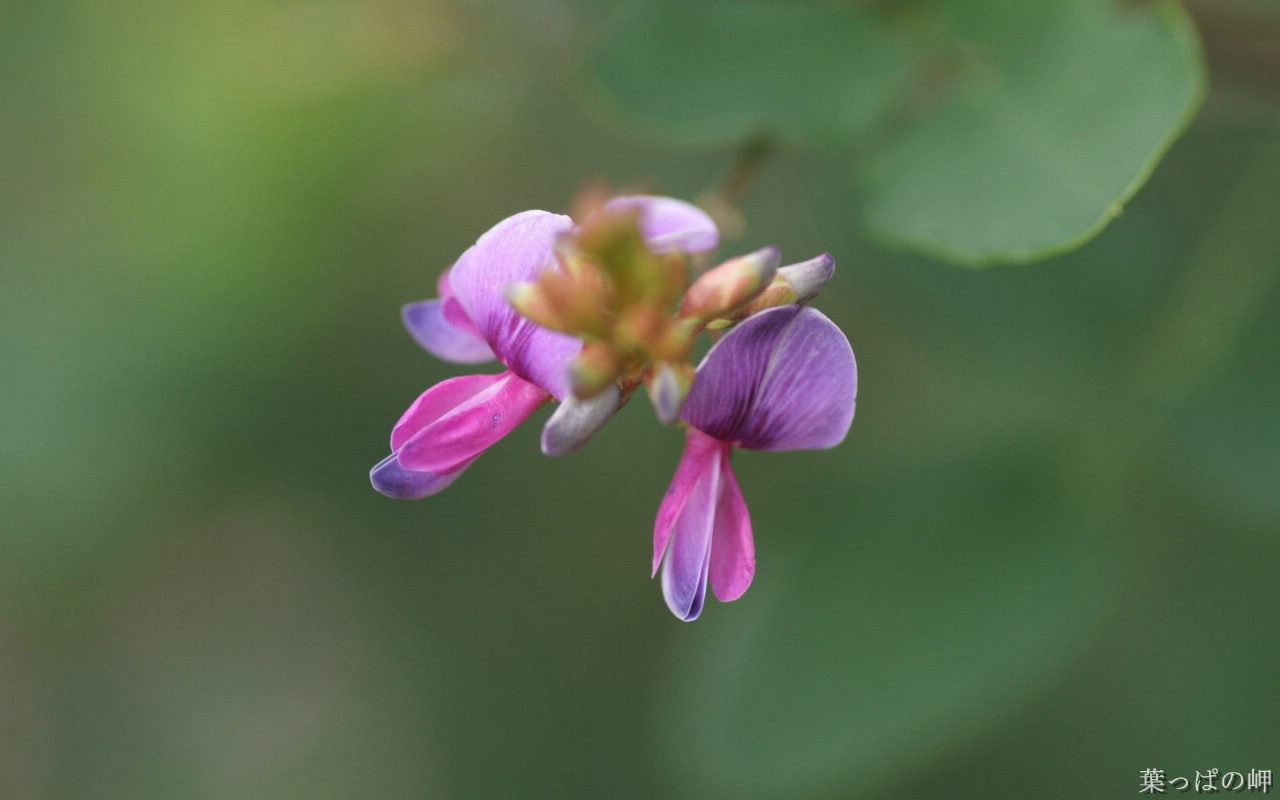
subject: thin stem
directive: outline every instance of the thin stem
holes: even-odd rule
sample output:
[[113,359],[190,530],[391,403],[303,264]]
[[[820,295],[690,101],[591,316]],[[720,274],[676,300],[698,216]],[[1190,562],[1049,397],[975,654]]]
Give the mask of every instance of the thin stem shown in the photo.
[[737,209],[758,176],[764,163],[778,150],[777,141],[770,136],[758,135],[746,141],[739,151],[736,159],[718,192],[719,197],[731,208]]
[[778,149],[776,138],[765,134],[759,134],[746,140],[740,148],[725,178],[719,186],[706,192],[701,196],[700,203],[713,218],[725,238],[735,238],[741,235],[745,226],[740,210],[740,206],[761,172],[763,166]]

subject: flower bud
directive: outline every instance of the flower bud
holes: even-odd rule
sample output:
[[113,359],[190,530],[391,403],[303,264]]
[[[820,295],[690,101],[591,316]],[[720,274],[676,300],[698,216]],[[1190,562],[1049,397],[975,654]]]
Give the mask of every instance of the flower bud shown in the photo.
[[646,383],[646,388],[659,420],[666,425],[674,424],[678,419],[686,398],[693,384],[696,373],[692,365],[685,363],[659,362],[651,372]]
[[504,289],[504,297],[520,315],[541,326],[555,330],[562,330],[562,321],[557,311],[553,308],[547,295],[537,283],[520,282],[507,285]]
[[721,329],[737,323],[761,311],[780,306],[804,303],[813,298],[833,275],[835,267],[834,259],[828,252],[812,259],[779,268],[770,285],[751,301],[730,313],[709,321],[706,326],[710,330]]
[[578,336],[601,336],[606,328],[604,313],[607,306],[608,288],[601,273],[591,264],[580,265],[577,275],[571,277],[564,273],[550,270],[543,272],[534,283],[512,283],[504,289],[505,296],[518,313],[537,324],[550,329]]
[[591,398],[604,391],[622,374],[624,367],[622,357],[611,345],[601,342],[587,342],[579,355],[571,364],[570,375],[574,395],[584,399]]
[[806,261],[780,268],[777,274],[787,283],[797,296],[793,302],[802,303],[812,299],[831,278],[835,268],[835,262],[830,253],[824,253],[819,256]]
[[723,316],[753,299],[769,286],[778,269],[780,258],[778,248],[768,247],[740,257],[732,259],[706,272],[697,279],[686,293],[680,307],[680,316],[685,318],[712,319]]
[[549,456],[558,456],[570,453],[585,445],[612,417],[621,406],[621,391],[616,383],[610,383],[601,392],[590,398],[584,399],[571,395],[565,398],[548,420],[542,432],[541,441],[542,452]]

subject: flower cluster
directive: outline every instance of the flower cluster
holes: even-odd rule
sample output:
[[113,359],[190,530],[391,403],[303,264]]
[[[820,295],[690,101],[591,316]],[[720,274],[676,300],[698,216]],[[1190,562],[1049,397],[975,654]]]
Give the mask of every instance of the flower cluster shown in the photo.
[[[420,345],[442,359],[468,365],[498,360],[505,371],[451,378],[423,392],[392,428],[391,453],[371,470],[371,482],[384,495],[406,499],[426,498],[448,487],[485,451],[551,399],[560,403],[543,428],[541,447],[548,456],[569,453],[586,443],[643,385],[661,421],[686,428],[685,452],[659,509],[654,531],[653,574],[661,569],[663,594],[672,613],[686,622],[700,616],[708,585],[720,601],[736,600],[749,587],[756,567],[751,522],[729,459],[736,448],[769,451],[830,448],[843,441],[854,415],[857,366],[845,335],[821,313],[805,305],[831,276],[835,265],[829,254],[782,268],[776,249],[768,248],[698,271],[720,238],[714,222],[698,208],[668,197],[617,197],[587,215],[580,226],[567,217],[541,211],[527,211],[503,220],[482,236],[438,279],[439,298],[404,306],[403,322]],[[705,331],[720,337],[695,370],[689,362],[694,342]]]

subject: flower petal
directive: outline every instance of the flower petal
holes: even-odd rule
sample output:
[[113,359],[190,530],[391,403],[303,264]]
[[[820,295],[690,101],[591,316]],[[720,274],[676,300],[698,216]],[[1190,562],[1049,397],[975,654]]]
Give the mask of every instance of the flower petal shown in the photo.
[[738,599],[752,583],[756,565],[754,545],[748,509],[730,465],[731,450],[722,450],[720,466],[720,492],[717,504],[709,571],[710,583],[716,598],[722,602],[729,602]]
[[591,398],[585,400],[570,394],[551,415],[544,427],[541,438],[541,449],[544,454],[550,456],[561,456],[575,451],[583,446],[606,424],[621,407],[622,397],[618,384],[610,382],[604,391]]
[[488,386],[469,396],[456,406],[413,434],[396,449],[400,463],[407,469],[442,474],[452,472],[507,435],[532,414],[549,397],[545,391],[509,371],[504,373]]
[[474,322],[468,315],[454,295],[449,278],[452,268],[448,268],[440,275],[437,286],[439,297],[443,304],[443,313],[446,320],[455,327],[459,328],[482,338],[478,328]]
[[688,203],[672,198],[657,196],[625,196],[613,198],[602,207],[604,211],[640,209],[639,223],[641,232],[651,249],[658,253],[681,249],[690,254],[714,249],[719,242],[719,232],[714,222],[706,212]]
[[671,612],[684,621],[692,621],[698,617],[705,601],[717,504],[720,489],[719,470],[721,460],[718,453],[705,462],[675,522],[674,529],[665,557],[661,577],[664,597]]
[[826,449],[839,444],[846,436],[854,414],[857,379],[853,352],[843,332],[819,311],[806,306],[787,306],[763,311],[733,328],[704,358],[681,416],[686,422],[714,438],[756,450]]
[[454,324],[446,312],[446,300],[434,299],[402,306],[402,317],[404,324],[418,344],[434,355],[444,360],[464,364],[478,364],[494,359],[495,355],[484,339],[475,332]]
[[576,338],[545,329],[521,317],[510,305],[504,295],[505,287],[512,283],[533,281],[544,269],[555,268],[554,242],[558,236],[571,230],[573,226],[571,218],[542,211],[527,211],[507,218],[486,233],[463,255],[449,272],[448,282],[456,299],[498,358],[521,378],[535,384],[561,400],[569,394],[568,364],[581,351],[581,342]]
[[429,472],[412,471],[404,468],[393,453],[374,466],[370,472],[370,480],[375,489],[386,496],[398,499],[421,499],[435,494],[446,488],[460,476],[472,462],[468,461],[450,473],[442,475]]
[[687,435],[685,448],[676,472],[660,506],[655,524],[652,575],[657,575],[670,536],[700,476],[713,466],[711,462],[718,460],[726,445],[695,430],[690,430]]
[[391,450],[397,451],[416,434],[474,396],[504,379],[508,373],[462,376],[446,380],[432,387],[418,397],[404,413],[394,427],[391,438]]

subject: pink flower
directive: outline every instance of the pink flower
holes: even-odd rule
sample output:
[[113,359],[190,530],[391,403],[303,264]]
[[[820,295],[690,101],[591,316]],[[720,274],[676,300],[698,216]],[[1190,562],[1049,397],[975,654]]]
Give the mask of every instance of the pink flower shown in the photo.
[[658,512],[654,535],[653,574],[661,567],[663,593],[668,606],[678,618],[690,622],[701,614],[708,584],[721,602],[734,601],[748,589],[755,571],[755,551],[748,510],[729,461],[735,447],[767,451],[832,448],[844,440],[854,415],[857,378],[853,352],[844,334],[820,312],[805,306],[787,306],[764,311],[739,324],[711,349],[700,366],[681,415],[689,427],[684,454]]
[[[509,284],[533,281],[544,270],[557,268],[555,242],[575,229],[571,218],[542,211],[526,211],[503,220],[483,235],[438,281],[439,298],[405,306],[402,317],[411,334],[424,348],[443,359],[472,365],[496,358],[506,369],[497,375],[471,375],[446,380],[425,391],[396,423],[391,436],[392,454],[374,466],[369,475],[374,488],[389,496],[411,500],[433,495],[451,484],[482,452],[512,431],[548,399],[564,400],[570,395],[569,364],[581,352],[581,340],[543,328],[519,316],[506,300],[503,292]],[[605,209],[638,208],[640,229],[654,251],[681,249],[691,253],[715,247],[719,235],[711,218],[695,207],[669,197],[615,197]]]

